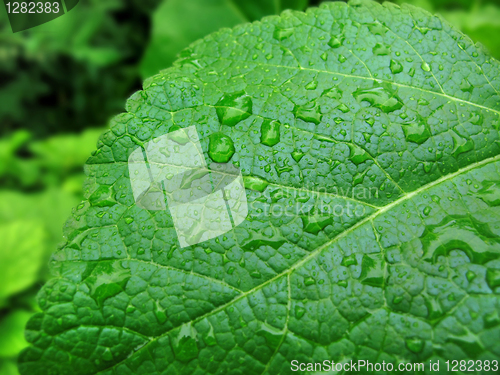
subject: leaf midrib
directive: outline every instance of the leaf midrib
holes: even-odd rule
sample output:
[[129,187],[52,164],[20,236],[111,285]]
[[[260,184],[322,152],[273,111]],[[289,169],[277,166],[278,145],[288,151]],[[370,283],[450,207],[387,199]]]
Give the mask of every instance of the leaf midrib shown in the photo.
[[[195,323],[211,315],[223,310],[234,303],[259,290],[265,286],[277,280],[282,277],[289,275],[298,268],[308,261],[312,259],[324,249],[333,243],[349,234],[358,228],[371,221],[381,214],[383,214],[401,203],[411,199],[417,195],[440,184],[448,181],[460,175],[468,172],[472,170],[500,160],[500,155],[474,163],[455,172],[442,177],[410,193],[406,194],[397,200],[380,209],[362,220],[311,252],[311,253],[293,265],[287,270],[276,275],[272,278],[253,288],[239,295],[230,301],[205,314],[182,324],[191,323]],[[156,337],[138,350],[132,353],[129,357],[133,355],[147,347],[152,343],[166,336],[172,331],[180,327],[178,326],[167,331]],[[108,371],[124,361],[121,361],[108,368],[99,372]]]

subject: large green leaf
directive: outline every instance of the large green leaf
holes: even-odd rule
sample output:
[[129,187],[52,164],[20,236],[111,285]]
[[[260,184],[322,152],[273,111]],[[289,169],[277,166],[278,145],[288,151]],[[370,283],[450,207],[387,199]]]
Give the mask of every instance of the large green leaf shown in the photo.
[[[38,296],[42,311],[28,322],[27,339],[32,345],[21,354],[21,374],[291,374],[291,360],[303,362],[366,360],[373,362],[430,361],[451,359],[498,360],[500,356],[500,237],[499,63],[442,19],[416,8],[364,1],[345,3],[328,3],[304,13],[292,12],[210,35],[184,51],[173,67],[145,81],[144,88],[129,99],[126,113],[116,117],[87,164],[86,200],[75,209],[65,228],[67,243],[54,257],[53,268],[58,276],[46,284]],[[127,166],[130,153],[172,130],[195,125],[207,162],[231,160],[243,173],[249,207],[248,219],[223,236],[181,249],[169,211],[148,211],[135,204]]]

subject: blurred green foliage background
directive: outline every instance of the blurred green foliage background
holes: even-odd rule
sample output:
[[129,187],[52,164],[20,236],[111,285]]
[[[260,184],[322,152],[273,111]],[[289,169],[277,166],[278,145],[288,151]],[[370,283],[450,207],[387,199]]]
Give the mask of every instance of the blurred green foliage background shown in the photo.
[[[286,9],[301,9],[320,4],[320,0],[82,0],[71,12],[48,23],[13,35],[4,8],[0,7],[0,375],[18,375],[15,359],[25,344],[23,330],[28,318],[37,308],[35,297],[37,290],[49,276],[48,265],[50,256],[62,239],[62,227],[71,210],[82,200],[83,164],[94,148],[99,135],[111,116],[122,111],[127,97],[140,88],[142,79],[170,66],[179,51],[194,41],[217,29],[260,19],[266,15],[277,14]],[[439,13],[475,40],[482,43],[496,58],[500,60],[500,0],[392,0],[399,4],[406,2]]]

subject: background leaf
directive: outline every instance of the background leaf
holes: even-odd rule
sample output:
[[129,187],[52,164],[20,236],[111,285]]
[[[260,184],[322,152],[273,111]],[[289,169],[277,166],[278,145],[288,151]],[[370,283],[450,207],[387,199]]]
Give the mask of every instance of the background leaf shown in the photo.
[[26,347],[28,344],[24,337],[24,328],[32,313],[27,311],[18,310],[4,317],[0,322],[0,336],[2,337],[2,341],[0,341],[0,357],[15,357],[19,351]]
[[38,273],[41,267],[44,253],[44,233],[42,225],[35,221],[23,221],[12,222],[8,224],[0,226],[0,238],[2,238],[2,252],[0,252],[0,264],[2,269],[0,271],[0,303],[13,294],[23,290],[29,286],[37,279]]
[[280,13],[283,9],[304,9],[307,4],[306,0],[273,1],[263,0],[253,1],[237,0],[172,0],[163,2],[155,13],[153,19],[152,39],[141,62],[141,73],[144,79],[171,65],[180,51],[191,43],[204,36],[223,27],[231,27],[235,25],[259,19],[267,15]]
[[482,6],[475,6],[469,11],[456,11],[442,12],[443,16],[470,36],[473,40],[481,42],[497,59],[500,58],[500,41],[497,36],[500,32],[500,9],[496,6],[490,4]]
[[433,13],[439,13],[448,21],[461,30],[475,41],[483,44],[496,59],[500,59],[500,42],[496,36],[500,32],[499,27],[499,16],[500,10],[498,6],[500,3],[498,0],[483,0],[479,1],[459,0],[436,0],[432,1],[428,0],[394,0],[393,2],[401,5],[405,3],[421,7]]

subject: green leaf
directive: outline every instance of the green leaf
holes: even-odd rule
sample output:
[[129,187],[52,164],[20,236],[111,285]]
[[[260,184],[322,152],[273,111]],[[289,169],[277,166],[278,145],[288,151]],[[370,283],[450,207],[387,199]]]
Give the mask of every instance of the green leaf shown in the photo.
[[44,252],[44,231],[42,225],[37,221],[19,220],[5,224],[0,225],[0,237],[2,240],[2,250],[0,253],[0,305],[7,298],[12,295],[23,290],[32,284],[37,278],[42,263]]
[[[68,244],[54,255],[53,269],[58,276],[46,284],[38,295],[42,311],[27,324],[27,338],[31,345],[20,356],[21,374],[71,374],[292,374],[291,361],[308,362],[364,360],[381,363],[500,359],[500,235],[499,63],[441,18],[413,7],[354,0],[349,3],[328,3],[306,12],[284,12],[281,16],[216,32],[185,49],[174,66],[151,78],[127,101],[127,112],[114,118],[110,130],[104,133],[86,167],[85,201],[76,208],[64,229]],[[247,219],[224,235],[181,249],[169,210],[148,211],[135,204],[127,162],[130,155],[155,138],[195,125],[206,162],[226,160],[241,169],[249,208]]]
[[140,72],[144,78],[148,77],[171,65],[175,60],[179,52],[193,42],[223,27],[231,27],[241,23],[257,20],[266,15],[276,14],[285,9],[304,9],[308,0],[291,0],[279,1],[259,0],[255,1],[239,0],[166,0],[158,7],[153,16],[153,23],[152,38],[141,62]]

